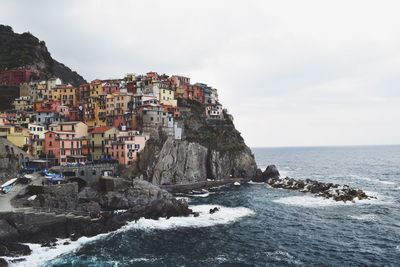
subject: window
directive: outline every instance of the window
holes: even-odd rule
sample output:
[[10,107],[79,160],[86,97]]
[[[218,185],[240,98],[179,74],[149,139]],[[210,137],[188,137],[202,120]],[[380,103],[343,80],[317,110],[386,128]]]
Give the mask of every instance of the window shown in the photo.
[[49,142],[49,147],[53,146],[52,145],[52,141]]

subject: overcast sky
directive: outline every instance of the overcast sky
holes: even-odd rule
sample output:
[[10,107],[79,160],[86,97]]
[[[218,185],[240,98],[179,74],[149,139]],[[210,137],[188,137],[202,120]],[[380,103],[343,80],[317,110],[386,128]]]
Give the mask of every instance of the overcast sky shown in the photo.
[[253,1],[186,0],[132,1],[39,1],[1,0],[0,23],[12,26],[16,32],[29,31],[45,42],[53,57],[84,76],[87,80],[123,77],[128,72],[144,73],[153,70],[161,73],[185,75],[191,77],[193,82],[203,82],[218,88],[221,102],[234,116],[236,126],[250,146],[290,146],[400,144],[400,26],[400,1],[305,0]]

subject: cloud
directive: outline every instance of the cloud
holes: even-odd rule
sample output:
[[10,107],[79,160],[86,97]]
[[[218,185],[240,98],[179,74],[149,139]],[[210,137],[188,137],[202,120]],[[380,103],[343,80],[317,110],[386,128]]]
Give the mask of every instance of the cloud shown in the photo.
[[155,70],[164,73],[190,75],[193,81],[203,81],[218,88],[222,102],[234,116],[236,125],[250,146],[340,145],[400,143],[400,126],[396,125],[400,111],[399,99],[400,37],[397,33],[400,26],[400,19],[397,13],[400,3],[393,1],[310,1],[231,1],[225,0],[185,1],[181,0],[165,1],[158,0],[142,1],[35,1],[3,0],[0,12],[0,22],[11,26],[18,32],[29,31],[45,41],[53,57],[79,72],[88,79],[118,77],[133,71],[140,73]]

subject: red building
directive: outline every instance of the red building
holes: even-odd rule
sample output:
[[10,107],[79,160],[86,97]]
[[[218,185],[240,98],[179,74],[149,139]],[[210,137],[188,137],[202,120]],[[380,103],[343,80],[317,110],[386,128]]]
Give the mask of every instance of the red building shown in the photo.
[[134,81],[131,81],[127,82],[127,92],[130,93],[136,94],[137,92],[136,82]]
[[18,86],[22,83],[26,83],[36,78],[38,78],[39,74],[37,71],[30,69],[13,69],[9,70],[0,70],[0,85],[17,86]]

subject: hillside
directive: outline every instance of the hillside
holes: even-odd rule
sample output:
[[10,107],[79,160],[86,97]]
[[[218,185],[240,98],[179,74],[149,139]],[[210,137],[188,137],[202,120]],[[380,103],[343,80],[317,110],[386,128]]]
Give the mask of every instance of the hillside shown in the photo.
[[53,59],[47,49],[45,42],[41,41],[30,33],[25,33],[19,34],[14,32],[10,26],[0,25],[0,69],[8,69],[22,67],[30,67],[37,70],[41,73],[41,78],[58,77],[62,79],[64,83],[71,83],[74,87],[86,82],[82,76],[61,63]]

